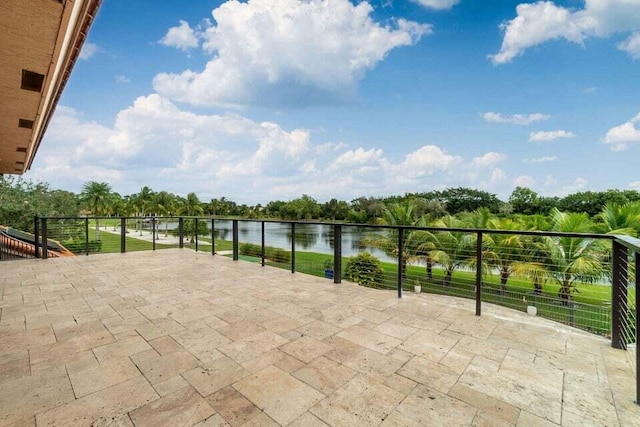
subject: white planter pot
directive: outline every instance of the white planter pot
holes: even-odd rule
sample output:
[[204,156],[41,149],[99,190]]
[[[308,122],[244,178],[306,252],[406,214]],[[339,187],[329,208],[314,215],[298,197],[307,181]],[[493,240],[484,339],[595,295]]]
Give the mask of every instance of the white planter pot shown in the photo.
[[537,314],[537,307],[533,306],[527,306],[527,311],[528,315],[532,316],[536,316]]
[[421,293],[421,286],[416,285],[415,287],[414,285],[414,289],[415,293]]

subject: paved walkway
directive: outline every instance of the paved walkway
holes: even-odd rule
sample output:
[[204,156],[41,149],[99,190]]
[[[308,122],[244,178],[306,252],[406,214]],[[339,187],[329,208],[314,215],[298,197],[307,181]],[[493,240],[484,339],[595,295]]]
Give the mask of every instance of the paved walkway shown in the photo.
[[[175,245],[179,245],[179,237],[167,233],[165,236],[165,230],[162,228],[156,232],[156,244]],[[150,242],[153,242],[153,233],[149,230],[144,230],[140,231],[135,229],[129,228],[126,233],[127,237]],[[113,234],[121,235],[121,229],[119,226],[115,228],[109,226],[105,228],[101,226],[100,232],[105,232]],[[188,242],[187,237],[184,242]]]
[[346,283],[337,285],[323,279],[185,250],[173,249],[160,251],[0,263],[0,425],[39,426],[278,426],[469,426],[594,426],[640,425],[640,408],[633,403],[635,392],[633,367],[626,352],[610,349],[608,341],[552,322],[486,304],[481,317],[473,316],[473,301],[423,294],[397,299],[393,292],[369,289]]

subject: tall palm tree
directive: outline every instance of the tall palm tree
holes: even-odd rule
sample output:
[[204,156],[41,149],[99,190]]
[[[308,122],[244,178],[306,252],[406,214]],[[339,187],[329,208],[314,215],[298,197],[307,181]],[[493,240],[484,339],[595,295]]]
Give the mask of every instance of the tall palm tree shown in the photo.
[[[203,215],[204,210],[200,201],[196,194],[192,192],[187,194],[186,199],[182,199],[180,208],[179,209],[182,214],[189,216]],[[189,219],[184,222],[184,233],[189,236],[190,243],[194,243],[196,235],[200,235],[204,230],[201,225],[207,226],[204,222],[201,222],[196,230],[196,221],[193,219]]]
[[[174,208],[174,199],[171,194],[170,194],[165,191],[161,191],[155,195],[154,202],[156,209],[156,213],[161,216],[169,215],[173,212]],[[168,219],[165,223],[165,237],[169,236],[168,235]]]
[[105,214],[109,201],[111,190],[111,186],[107,183],[103,182],[89,181],[82,186],[81,199],[86,208],[90,211],[95,218],[96,224],[96,239],[99,240],[99,216]]
[[191,192],[192,193],[188,193],[187,197],[184,201],[181,207],[181,212],[186,215],[189,216],[203,215],[204,210],[200,201],[195,193]]

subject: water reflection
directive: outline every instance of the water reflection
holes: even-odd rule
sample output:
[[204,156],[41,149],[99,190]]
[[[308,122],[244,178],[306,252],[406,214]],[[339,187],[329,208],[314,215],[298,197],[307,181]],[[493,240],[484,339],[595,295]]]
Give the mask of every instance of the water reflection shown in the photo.
[[[333,227],[329,225],[309,224],[296,224],[295,231],[295,249],[332,255],[334,248],[334,238]],[[372,241],[371,237],[384,232],[377,229],[362,227],[354,227],[342,226],[342,246],[343,256],[351,256],[363,251],[369,252],[381,259],[387,261],[394,261],[381,250],[367,245],[367,240]],[[290,250],[292,241],[291,224],[265,223],[265,245]],[[261,222],[245,222],[241,221],[238,225],[240,243],[246,243],[261,244]],[[216,239],[231,240],[232,236],[232,221],[216,220],[214,232]],[[166,224],[170,230],[178,227],[176,222]],[[211,224],[208,219],[207,224],[210,228]]]

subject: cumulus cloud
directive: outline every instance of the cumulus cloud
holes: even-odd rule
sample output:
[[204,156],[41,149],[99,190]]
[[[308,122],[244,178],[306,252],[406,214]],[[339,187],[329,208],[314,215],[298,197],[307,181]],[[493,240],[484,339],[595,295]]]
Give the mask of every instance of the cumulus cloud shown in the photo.
[[[606,37],[616,32],[628,32],[640,29],[640,3],[636,0],[585,0],[585,4],[583,9],[576,10],[558,6],[553,1],[542,1],[519,4],[516,8],[516,18],[501,24],[501,28],[504,32],[504,38],[499,52],[494,55],[488,55],[494,64],[502,64],[510,62],[529,48],[556,39],[563,39],[571,43],[582,45],[588,37]],[[632,56],[634,51],[634,45],[630,42]],[[623,42],[621,49],[629,51]],[[632,42],[632,38],[627,41]]]
[[349,0],[271,0],[250,0],[246,2],[228,1],[211,12],[216,23],[201,33],[204,52],[213,56],[202,71],[186,70],[179,74],[159,73],[153,80],[154,89],[160,94],[171,99],[199,106],[279,105],[296,106],[344,101],[352,97],[365,73],[376,66],[392,49],[417,43],[423,35],[431,33],[431,26],[401,19],[394,20],[386,26],[376,23],[371,16],[373,9],[369,3],[363,1],[354,6]]
[[563,194],[569,194],[574,193],[578,191],[583,190],[586,186],[588,182],[587,180],[581,177],[577,177],[572,183],[564,186],[560,189],[560,193]]
[[547,120],[552,116],[540,113],[524,114],[503,115],[503,114],[495,112],[486,112],[481,115],[486,122],[493,123],[502,123],[519,125],[526,126],[536,122]]
[[556,130],[554,131],[539,131],[530,133],[529,138],[529,142],[548,142],[563,138],[573,138],[576,136],[574,133],[564,130]]
[[542,156],[544,157],[533,158],[525,161],[532,163],[536,163],[551,162],[558,160],[557,156]]
[[87,60],[94,56],[97,53],[99,49],[98,45],[94,43],[86,42],[83,46],[79,54],[79,58],[82,60]]
[[178,26],[172,27],[168,30],[166,35],[158,43],[171,47],[174,47],[180,50],[185,51],[199,47],[199,41],[195,31],[190,26],[185,20],[180,20]]
[[438,10],[444,10],[449,9],[460,3],[460,0],[412,0],[417,3],[427,8]]
[[621,151],[627,148],[630,143],[640,142],[640,128],[637,127],[640,123],[640,114],[639,114],[627,122],[608,130],[603,140],[604,143],[612,145],[611,149],[614,151]]
[[507,174],[499,166],[507,157],[495,151],[481,154],[474,158],[466,158],[432,144],[426,144],[398,159],[392,159],[380,147],[348,146],[343,142],[318,141],[311,131],[304,129],[286,129],[274,122],[258,122],[236,114],[196,114],[182,109],[166,98],[154,94],[136,99],[132,105],[118,113],[114,122],[109,126],[85,119],[81,113],[59,105],[30,173],[32,177],[49,181],[52,186],[79,191],[81,183],[89,180],[108,181],[122,194],[135,193],[143,185],[180,194],[193,191],[204,199],[223,194],[232,195],[235,200],[251,203],[296,197],[305,192],[319,199],[336,197],[349,199],[363,195],[378,195],[427,190],[435,188],[464,186],[489,189],[494,192],[508,185]]
[[515,186],[526,187],[533,187],[536,183],[535,179],[532,176],[528,175],[522,175],[515,178],[514,183]]
[[472,161],[472,166],[483,167],[487,167],[494,166],[499,163],[505,160],[507,156],[503,154],[495,152],[488,152],[482,156],[474,158]]
[[622,42],[617,45],[618,49],[625,51],[629,54],[632,58],[637,60],[640,59],[640,31],[632,34],[629,38]]

